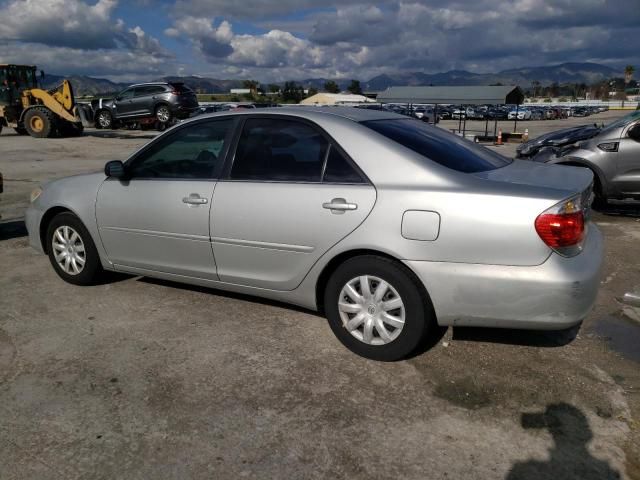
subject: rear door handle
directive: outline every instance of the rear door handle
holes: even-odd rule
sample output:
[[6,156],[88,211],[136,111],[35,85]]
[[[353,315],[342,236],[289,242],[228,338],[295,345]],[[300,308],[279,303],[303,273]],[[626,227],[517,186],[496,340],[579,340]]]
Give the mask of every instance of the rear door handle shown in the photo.
[[343,198],[334,198],[329,202],[323,203],[323,208],[331,210],[332,213],[338,214],[342,214],[346,211],[356,210],[358,205],[353,203],[349,203]]
[[200,197],[198,193],[193,193],[188,196],[189,197],[184,197],[182,200],[183,203],[190,205],[199,205],[206,204],[208,203],[208,199],[203,197]]

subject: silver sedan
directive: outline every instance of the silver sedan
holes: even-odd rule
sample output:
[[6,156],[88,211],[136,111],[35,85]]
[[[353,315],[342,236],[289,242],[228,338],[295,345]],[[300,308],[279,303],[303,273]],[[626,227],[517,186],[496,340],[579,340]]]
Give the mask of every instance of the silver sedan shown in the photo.
[[143,275],[265,297],[324,312],[338,340],[359,355],[380,360],[397,360],[412,354],[439,325],[561,329],[579,324],[590,310],[597,294],[603,251],[602,235],[588,219],[593,177],[587,169],[513,161],[433,126],[391,113],[352,108],[297,108],[226,112],[203,116],[170,129],[133,154],[126,162],[109,161],[104,172],[55,180],[34,191],[26,217],[31,246],[47,254],[60,278],[77,285],[93,284],[105,270]]

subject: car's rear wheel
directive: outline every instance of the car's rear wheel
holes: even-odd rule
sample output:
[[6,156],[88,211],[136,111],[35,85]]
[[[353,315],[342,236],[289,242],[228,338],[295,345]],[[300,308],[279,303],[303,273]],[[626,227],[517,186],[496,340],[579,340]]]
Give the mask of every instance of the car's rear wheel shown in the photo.
[[161,105],[156,108],[156,117],[158,121],[165,124],[168,123],[171,119],[171,112],[168,106],[166,105]]
[[56,215],[48,225],[46,234],[48,255],[55,272],[64,280],[75,285],[94,285],[103,272],[96,247],[89,233],[78,217],[71,213],[65,212]]
[[429,298],[419,281],[407,267],[395,261],[381,257],[368,255],[351,258],[338,267],[328,280],[324,297],[324,309],[333,332],[344,345],[359,356],[382,361],[395,361],[407,357],[421,345],[435,324],[435,315]]
[[111,129],[113,125],[113,120],[112,116],[109,111],[105,110],[101,110],[98,114],[96,118],[96,128],[107,129]]

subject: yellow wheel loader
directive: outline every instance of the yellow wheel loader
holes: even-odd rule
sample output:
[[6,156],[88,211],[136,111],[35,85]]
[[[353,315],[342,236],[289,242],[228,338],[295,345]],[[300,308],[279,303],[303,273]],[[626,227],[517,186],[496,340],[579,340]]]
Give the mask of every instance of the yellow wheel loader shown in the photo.
[[71,83],[67,80],[63,80],[61,84],[54,89],[48,90],[38,88],[36,66],[14,65],[0,64],[0,133],[3,127],[12,127],[18,134],[31,136],[37,138],[45,138],[65,136],[80,136],[83,131],[83,119],[86,115],[82,108],[76,104]]

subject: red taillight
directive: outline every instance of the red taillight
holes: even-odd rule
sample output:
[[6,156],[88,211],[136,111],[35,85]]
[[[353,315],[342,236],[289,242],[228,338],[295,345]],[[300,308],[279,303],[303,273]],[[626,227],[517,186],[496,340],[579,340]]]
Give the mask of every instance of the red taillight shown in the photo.
[[538,234],[545,244],[561,255],[568,257],[576,255],[582,250],[586,229],[586,213],[589,209],[591,198],[591,188],[583,192],[559,203],[541,213],[535,220],[535,228]]
[[584,214],[582,210],[571,213],[544,213],[538,216],[535,222],[535,227],[537,232],[543,241],[550,247],[555,249],[558,248],[570,247],[578,244],[583,240],[584,234]]

